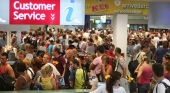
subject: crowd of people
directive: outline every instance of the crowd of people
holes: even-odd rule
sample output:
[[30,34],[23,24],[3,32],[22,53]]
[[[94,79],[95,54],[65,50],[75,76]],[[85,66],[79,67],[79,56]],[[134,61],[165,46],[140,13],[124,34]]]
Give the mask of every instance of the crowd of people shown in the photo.
[[[113,39],[112,34],[113,33],[112,29],[107,29],[105,30],[101,29],[97,30],[95,29],[86,31],[78,29],[74,31],[58,29],[56,32],[55,30],[43,31],[39,29],[37,30],[32,30],[28,32],[22,33],[22,44],[20,45],[19,52],[16,56],[16,62],[10,66],[8,63],[8,53],[4,52],[3,46],[4,48],[5,46],[1,44],[0,49],[1,56],[0,58],[1,62],[0,67],[0,75],[7,74],[16,80],[13,90],[17,91],[22,90],[47,90],[70,89],[82,89],[86,88],[90,89],[90,93],[131,93],[130,88],[125,85],[127,77],[128,63],[122,54],[121,48],[115,46],[112,42]],[[169,50],[170,44],[169,35],[169,31],[145,31],[141,29],[140,31],[136,31],[132,30],[128,33],[127,38],[128,43],[127,46],[128,56],[130,56],[139,63],[135,70],[132,74],[136,74],[136,77],[133,77],[137,85],[137,89],[138,93],[147,93],[151,91],[150,84],[153,84],[155,87],[152,93],[165,93],[165,88],[162,82],[163,82],[170,86],[170,57]],[[17,47],[16,39],[17,37],[15,33],[13,33],[11,41],[11,47]],[[99,87],[98,82],[106,82]],[[152,65],[150,64],[151,60],[157,61]]]

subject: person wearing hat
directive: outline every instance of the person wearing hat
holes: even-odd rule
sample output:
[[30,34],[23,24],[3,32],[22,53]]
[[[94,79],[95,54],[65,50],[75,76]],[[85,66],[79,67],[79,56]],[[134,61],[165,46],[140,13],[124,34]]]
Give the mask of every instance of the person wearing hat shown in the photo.
[[26,67],[26,73],[30,76],[31,80],[34,76],[34,72],[32,68],[31,67],[31,59],[27,58],[26,58],[22,61],[25,63]]

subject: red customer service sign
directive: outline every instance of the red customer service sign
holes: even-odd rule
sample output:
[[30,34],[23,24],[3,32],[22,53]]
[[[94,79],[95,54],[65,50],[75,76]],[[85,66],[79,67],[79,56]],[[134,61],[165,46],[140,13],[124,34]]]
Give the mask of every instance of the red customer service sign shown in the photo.
[[10,24],[60,24],[60,0],[10,0]]

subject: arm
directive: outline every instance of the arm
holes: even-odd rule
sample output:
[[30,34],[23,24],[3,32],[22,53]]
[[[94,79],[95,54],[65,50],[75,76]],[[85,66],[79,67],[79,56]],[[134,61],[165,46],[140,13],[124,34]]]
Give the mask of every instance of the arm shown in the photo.
[[137,76],[137,82],[139,82],[139,78],[141,75],[143,71],[143,67],[141,66],[140,65],[139,70]]
[[96,66],[96,64],[95,66],[92,62],[89,67],[89,70],[94,70]]
[[96,59],[95,58],[91,64],[90,63],[89,70],[94,70],[97,64],[98,64],[98,60]]
[[112,71],[112,67],[110,65],[109,67],[105,72],[105,67],[102,63],[102,72],[103,76],[109,75]]
[[14,90],[17,91],[21,89],[23,80],[21,79],[23,78],[19,77],[16,82],[16,85]]
[[56,90],[56,82],[54,78],[52,78],[51,81],[52,87],[53,85],[53,90]]
[[157,56],[155,53],[152,58],[152,60],[155,60]]
[[123,67],[123,77],[126,77],[127,73],[126,75],[127,70],[126,66],[124,69]]
[[134,55],[135,58],[136,55],[136,51],[133,47],[132,51]]
[[139,69],[139,68],[141,65],[141,63],[140,63],[134,72],[134,73],[138,73]]
[[13,70],[11,66],[10,67],[9,63],[6,69],[8,74],[13,78],[15,78],[15,75]]
[[61,77],[64,77],[66,69],[66,64],[63,65],[64,70]]

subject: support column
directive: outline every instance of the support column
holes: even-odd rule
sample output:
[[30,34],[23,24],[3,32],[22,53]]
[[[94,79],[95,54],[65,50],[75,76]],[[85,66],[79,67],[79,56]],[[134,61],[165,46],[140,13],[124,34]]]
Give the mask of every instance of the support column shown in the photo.
[[21,31],[17,31],[17,44],[20,48],[21,42]]
[[8,50],[11,46],[11,42],[10,44],[11,38],[11,31],[7,31],[7,43],[6,47]]
[[113,30],[113,44],[117,47],[121,48],[122,53],[124,53],[124,56],[126,60],[127,46],[127,29],[128,19],[128,15],[126,14],[115,14],[114,17],[114,19],[111,24],[112,24]]

